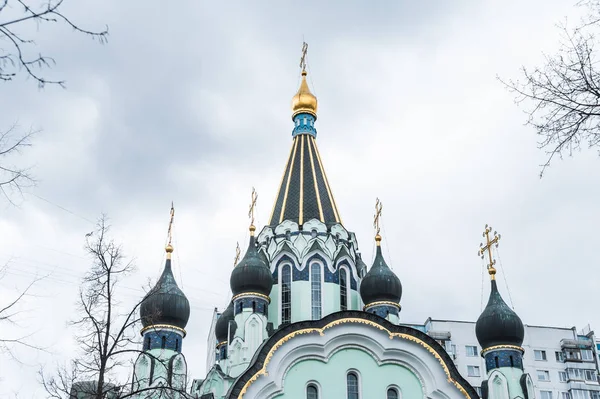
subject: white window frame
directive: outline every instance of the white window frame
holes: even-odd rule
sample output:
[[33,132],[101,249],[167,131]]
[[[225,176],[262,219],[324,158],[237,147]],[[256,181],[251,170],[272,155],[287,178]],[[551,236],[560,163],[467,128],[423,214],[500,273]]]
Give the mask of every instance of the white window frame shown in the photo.
[[[540,390],[540,399],[553,399],[552,391]],[[546,396],[543,394],[547,394]]]
[[[465,352],[467,357],[477,357],[477,352],[478,347],[473,345],[465,345]],[[474,348],[474,350],[472,353],[468,350],[471,348]]]
[[293,273],[294,267],[293,263],[289,262],[283,262],[279,265],[278,270],[279,295],[278,313],[279,325],[283,324],[283,279],[282,272],[284,267],[288,265],[290,266],[290,324],[292,321],[292,307],[293,303],[292,299],[293,289],[292,291],[293,281]]
[[[582,349],[581,352],[581,359],[585,361],[593,361],[594,359],[594,355],[591,349]],[[584,355],[585,353],[585,357]]]
[[555,351],[555,358],[557,362],[564,362],[565,360],[565,354],[561,351]]
[[[537,361],[547,361],[547,355],[545,350],[534,350],[534,359]],[[538,354],[540,355],[538,358]]]
[[[558,371],[559,381],[562,382],[567,382],[569,378],[568,373],[565,371],[560,370],[562,371]],[[561,377],[564,376],[564,378]]]
[[568,392],[561,392],[561,399],[571,399],[570,393]]
[[309,281],[310,291],[310,298],[311,320],[314,320],[312,312],[313,310],[313,291],[312,282],[313,278],[312,273],[312,269],[313,265],[319,266],[320,270],[319,294],[320,296],[320,315],[319,319],[324,318],[324,303],[323,299],[324,295],[324,264],[320,260],[316,259],[312,259],[308,264]]
[[321,399],[321,388],[320,384],[317,381],[313,380],[309,380],[305,385],[305,387],[304,391],[305,395],[304,398],[307,399],[308,397],[308,390],[309,386],[313,386],[316,387],[317,391],[317,399]]
[[350,288],[350,272],[347,267],[346,265],[343,265],[339,267],[339,275],[338,277],[339,281],[338,281],[340,288],[340,310],[342,310],[341,307],[341,286],[342,288],[341,281],[341,273],[345,273],[346,283],[345,290],[346,288],[346,310],[350,310],[352,309],[351,305]]
[[[472,365],[467,365],[467,376],[470,377],[481,377],[481,370],[480,366]],[[473,373],[471,373],[471,370],[473,370]],[[476,374],[475,372],[476,370]]]
[[[548,370],[536,370],[537,381],[546,382],[550,381],[550,374]],[[540,378],[540,374],[544,376],[544,378]]]
[[350,369],[346,371],[344,383],[345,389],[345,399],[348,399],[348,384],[347,379],[349,374],[352,373],[357,377],[358,398],[358,399],[362,399],[362,386],[361,375],[358,370],[354,369]]

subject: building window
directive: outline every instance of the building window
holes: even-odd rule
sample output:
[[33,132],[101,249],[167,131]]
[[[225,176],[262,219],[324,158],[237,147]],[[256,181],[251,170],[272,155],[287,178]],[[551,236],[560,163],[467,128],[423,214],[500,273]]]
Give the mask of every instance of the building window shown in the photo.
[[357,374],[354,372],[349,372],[347,375],[347,399],[359,399],[359,395],[358,378]]
[[282,284],[281,291],[282,289],[281,316],[281,324],[287,324],[291,322],[291,284],[292,280],[291,273],[291,265],[287,264],[281,268],[282,276]]
[[145,349],[150,349],[151,339],[151,338],[148,334],[145,338]]
[[559,371],[558,373],[560,383],[561,382],[567,382],[567,373],[564,371]]
[[560,351],[555,352],[555,357],[557,362],[564,362],[565,358],[564,353],[562,351]]
[[583,374],[583,370],[579,369],[569,368],[567,369],[568,375],[570,380],[582,380],[584,379]]
[[477,355],[477,346],[472,346],[468,345],[464,348],[466,348],[466,356],[472,357],[476,357]]
[[552,392],[550,391],[540,391],[540,399],[552,399]]
[[398,391],[394,388],[389,388],[387,391],[387,399],[397,399],[399,398]]
[[161,343],[161,349],[165,349],[166,345],[166,336],[162,336]]
[[534,356],[536,361],[546,361],[547,359],[546,355],[546,351],[542,350],[534,350]]
[[600,399],[600,392],[596,391],[590,391],[590,393],[591,399]]
[[348,306],[347,305],[348,300],[347,299],[347,270],[344,268],[340,268],[339,271],[339,275],[340,297],[340,310],[347,310]]
[[179,352],[180,348],[179,347],[179,339],[176,339],[175,347],[175,351]]
[[310,384],[307,386],[306,393],[306,398],[309,399],[318,399],[318,389],[314,384]]
[[537,377],[538,381],[550,381],[550,378],[549,371],[545,370],[537,370]]
[[576,350],[578,351],[567,351],[565,356],[567,360],[581,360],[581,355],[580,351]]
[[320,264],[316,263],[312,263],[310,267],[311,283],[311,299],[312,315],[312,319],[315,320],[321,319],[321,268]]
[[468,376],[471,377],[480,377],[480,367],[478,366],[467,366]]
[[561,395],[561,399],[571,399],[569,392],[562,392]]
[[572,399],[589,399],[589,394],[587,390],[576,389],[572,389],[571,391],[571,395]]
[[592,351],[589,349],[583,349],[582,351],[581,349],[581,354],[582,360],[589,361],[593,361],[594,359],[594,357]]
[[595,370],[583,370],[585,379],[587,381],[592,381],[597,382],[597,379]]

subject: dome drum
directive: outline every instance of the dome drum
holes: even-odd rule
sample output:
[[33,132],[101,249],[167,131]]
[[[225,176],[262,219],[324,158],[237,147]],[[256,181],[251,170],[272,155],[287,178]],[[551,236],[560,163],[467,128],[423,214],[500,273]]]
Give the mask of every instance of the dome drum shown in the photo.
[[165,326],[166,327],[147,329],[143,335],[143,350],[164,349],[172,350],[180,353],[182,349],[182,343],[185,332],[179,329],[170,328]]
[[490,348],[482,352],[482,356],[485,358],[486,370],[488,372],[494,369],[504,367],[518,368],[522,370],[524,369],[523,364],[523,349],[518,347],[512,348],[499,346],[495,348]]
[[254,296],[250,294],[245,294],[234,299],[234,315],[236,315],[243,312],[244,309],[249,309],[254,313],[261,314],[268,317],[268,309],[269,301],[262,295],[258,295]]

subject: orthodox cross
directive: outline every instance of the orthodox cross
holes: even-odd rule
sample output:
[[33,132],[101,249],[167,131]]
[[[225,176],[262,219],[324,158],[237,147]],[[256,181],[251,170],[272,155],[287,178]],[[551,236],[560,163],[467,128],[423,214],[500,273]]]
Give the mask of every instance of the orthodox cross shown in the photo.
[[174,208],[173,201],[172,204],[170,212],[170,220],[168,230],[168,245],[171,245],[172,239],[172,228],[174,217],[174,212],[175,214]]
[[485,224],[485,230],[483,233],[483,237],[486,238],[486,244],[480,243],[480,248],[478,254],[483,260],[484,258],[486,250],[488,254],[489,264],[487,265],[488,271],[492,279],[495,279],[496,270],[494,266],[496,262],[492,255],[492,245],[498,247],[498,243],[501,236],[495,230],[493,233],[494,238],[490,239],[490,234],[492,231],[492,227]]
[[376,232],[376,240],[381,239],[380,234],[380,220],[382,213],[382,204],[378,197],[377,199],[376,197],[375,212],[373,226]]
[[240,258],[241,252],[239,245],[239,242],[237,242],[236,245],[235,255],[234,262],[234,268],[238,263]]
[[252,189],[251,199],[251,203],[249,209],[248,216],[251,220],[251,226],[254,226],[254,215],[256,204],[256,203],[258,196],[254,187]]
[[300,61],[300,65],[299,65],[303,72],[306,68],[306,57],[308,46],[309,45],[305,42],[303,42],[302,51],[302,55]]

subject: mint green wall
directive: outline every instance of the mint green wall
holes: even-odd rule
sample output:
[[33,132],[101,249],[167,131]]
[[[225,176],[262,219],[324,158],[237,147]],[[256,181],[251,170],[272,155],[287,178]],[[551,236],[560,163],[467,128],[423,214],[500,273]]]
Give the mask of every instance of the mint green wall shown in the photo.
[[362,399],[386,398],[386,388],[393,384],[400,388],[402,398],[423,398],[423,390],[418,378],[408,369],[400,365],[390,364],[378,365],[371,355],[357,348],[347,348],[336,352],[329,360],[327,364],[315,359],[308,359],[295,364],[288,372],[284,379],[284,393],[276,396],[277,399],[306,399],[306,386],[309,381],[316,381],[320,387],[319,398],[336,399],[346,399],[346,375],[349,369],[356,369],[359,374],[359,387]]
[[[292,322],[312,319],[311,300],[311,291],[310,282],[306,281],[293,281],[292,286]],[[322,289],[322,298],[323,304],[322,313],[322,317],[340,310],[340,294],[339,285],[332,283],[325,283]],[[279,284],[273,286],[270,295],[271,301],[269,308],[268,321],[273,323],[273,327],[277,328],[280,322],[279,307]],[[350,289],[349,310],[362,310],[359,292]]]

